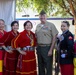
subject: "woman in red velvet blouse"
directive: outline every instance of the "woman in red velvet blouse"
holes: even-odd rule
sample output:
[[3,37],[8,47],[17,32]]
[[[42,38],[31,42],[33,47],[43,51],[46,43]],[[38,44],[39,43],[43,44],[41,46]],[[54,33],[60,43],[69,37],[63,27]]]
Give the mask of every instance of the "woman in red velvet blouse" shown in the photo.
[[15,75],[16,73],[16,68],[18,56],[18,51],[17,51],[10,46],[12,45],[11,42],[13,39],[14,38],[20,33],[17,31],[19,27],[19,25],[17,21],[13,21],[11,24],[11,26],[12,30],[6,33],[0,40],[0,46],[6,51],[5,56],[6,59],[3,61],[5,61],[4,65],[5,63],[4,74],[2,75]]
[[[5,52],[0,45],[0,75],[3,75],[3,69],[4,63],[3,65],[4,60]],[[5,21],[2,19],[0,19],[0,40],[2,38],[5,33],[6,35],[6,31],[4,30],[5,26]]]
[[19,54],[18,62],[17,66],[16,75],[37,75],[36,66],[36,62],[35,51],[36,41],[35,34],[31,31],[32,27],[33,27],[31,22],[30,21],[26,21],[24,24],[24,31],[21,32],[14,40],[14,48],[15,48],[19,51],[20,55]]

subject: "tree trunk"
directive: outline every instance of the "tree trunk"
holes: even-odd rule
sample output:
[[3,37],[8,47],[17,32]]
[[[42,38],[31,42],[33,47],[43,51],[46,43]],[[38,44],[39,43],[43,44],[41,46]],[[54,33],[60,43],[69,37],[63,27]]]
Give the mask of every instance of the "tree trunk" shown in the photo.
[[76,39],[76,16],[74,16],[74,21],[75,31],[74,35],[75,33],[75,41]]
[[75,41],[76,39],[76,12],[73,5],[72,0],[68,0],[70,7],[70,8],[72,12],[74,17],[74,21],[75,29],[75,34],[74,32],[75,36]]

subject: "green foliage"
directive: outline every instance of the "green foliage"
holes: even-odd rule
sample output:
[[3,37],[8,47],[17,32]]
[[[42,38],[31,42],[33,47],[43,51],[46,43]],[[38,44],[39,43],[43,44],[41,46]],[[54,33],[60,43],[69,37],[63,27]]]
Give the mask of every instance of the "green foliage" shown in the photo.
[[[68,0],[17,0],[16,5],[17,5],[17,9],[16,7],[17,12],[20,12],[24,10],[22,9],[28,9],[30,6],[30,9],[35,10],[39,12],[42,10],[45,10],[47,12],[48,16],[53,16],[66,17],[72,17],[73,15],[70,9],[70,6]],[[76,0],[74,0],[72,1],[75,11],[76,9]]]
[[16,8],[17,12],[19,12],[24,11],[22,10],[30,7],[31,7],[31,1],[29,0],[17,0],[16,3],[17,7]]

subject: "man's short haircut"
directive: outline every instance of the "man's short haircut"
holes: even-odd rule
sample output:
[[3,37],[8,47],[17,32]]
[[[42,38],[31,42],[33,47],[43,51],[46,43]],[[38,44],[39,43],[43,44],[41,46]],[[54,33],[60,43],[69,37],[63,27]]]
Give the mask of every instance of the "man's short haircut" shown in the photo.
[[40,11],[39,15],[43,15],[47,13],[43,10],[41,10],[41,13]]

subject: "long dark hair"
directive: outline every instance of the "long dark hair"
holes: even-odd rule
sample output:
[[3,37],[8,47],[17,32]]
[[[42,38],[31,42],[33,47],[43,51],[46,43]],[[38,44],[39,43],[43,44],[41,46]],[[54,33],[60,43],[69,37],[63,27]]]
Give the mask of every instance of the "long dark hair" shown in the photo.
[[32,24],[31,25],[31,27],[33,27],[32,22],[28,21],[27,20],[24,24],[24,28],[27,24],[28,23]]
[[14,26],[15,22],[16,23],[19,25],[18,21],[14,21],[11,23],[11,27]]

